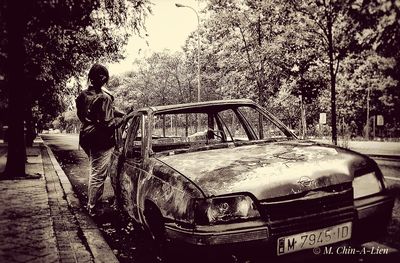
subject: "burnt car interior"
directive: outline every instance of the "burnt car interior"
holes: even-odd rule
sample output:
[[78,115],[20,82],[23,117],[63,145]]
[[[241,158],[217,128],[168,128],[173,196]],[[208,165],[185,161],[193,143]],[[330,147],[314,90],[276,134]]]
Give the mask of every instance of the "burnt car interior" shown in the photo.
[[156,113],[153,120],[152,139],[152,149],[154,153],[161,153],[165,152],[172,154],[194,150],[200,150],[205,147],[206,149],[238,146],[245,142],[254,141],[271,141],[286,140],[293,137],[292,134],[285,133],[285,130],[280,128],[278,124],[256,109],[248,106],[230,107],[216,107],[202,108],[201,111],[195,109],[185,110],[174,110]]
[[[130,147],[126,147],[125,150],[125,156],[128,158],[136,159],[141,158],[142,154],[142,135],[143,131],[142,122],[142,116],[140,115],[133,118],[127,123],[125,127],[123,127],[125,132],[121,135],[123,139],[127,138],[127,143],[128,143]],[[132,126],[132,132],[127,137],[127,131],[130,126]]]

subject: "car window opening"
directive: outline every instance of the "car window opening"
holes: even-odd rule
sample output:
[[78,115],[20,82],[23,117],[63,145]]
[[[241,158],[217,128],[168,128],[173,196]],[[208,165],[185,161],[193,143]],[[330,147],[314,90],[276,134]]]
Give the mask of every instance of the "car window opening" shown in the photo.
[[185,152],[197,151],[232,147],[253,144],[269,142],[274,142],[288,139],[287,134],[266,116],[256,109],[249,107],[244,106],[236,108],[221,109],[217,111],[191,112],[171,112],[157,113],[154,115],[151,135],[152,152],[163,154],[177,154]]

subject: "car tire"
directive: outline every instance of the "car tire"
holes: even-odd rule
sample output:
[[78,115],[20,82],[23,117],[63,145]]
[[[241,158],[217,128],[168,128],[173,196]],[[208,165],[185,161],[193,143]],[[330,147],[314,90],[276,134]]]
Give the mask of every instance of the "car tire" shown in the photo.
[[148,202],[145,207],[144,214],[145,220],[147,225],[148,235],[148,239],[150,242],[150,247],[155,256],[157,257],[158,261],[162,261],[167,258],[166,248],[165,229],[164,221],[161,213],[157,206],[150,202]]

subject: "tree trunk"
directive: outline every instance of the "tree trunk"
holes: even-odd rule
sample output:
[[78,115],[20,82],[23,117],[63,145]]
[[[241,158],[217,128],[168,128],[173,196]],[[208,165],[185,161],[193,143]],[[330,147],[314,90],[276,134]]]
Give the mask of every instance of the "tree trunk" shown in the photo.
[[302,139],[305,139],[306,137],[307,132],[306,123],[306,117],[304,104],[304,100],[302,95],[300,95],[299,98],[300,103],[301,117],[301,135]]
[[189,121],[188,114],[185,114],[185,137],[188,137],[189,133],[188,129],[189,123]]
[[27,103],[26,102],[27,106],[25,117],[25,126],[26,130],[25,135],[25,140],[26,144],[24,144],[28,147],[32,147],[33,146],[33,142],[36,137],[35,123],[33,118],[32,105],[31,103]]
[[[260,140],[263,139],[264,139],[263,121],[263,117],[262,113],[259,113],[258,124],[258,129],[259,127],[258,131],[259,133],[258,135]],[[263,106],[262,101],[262,90],[259,86],[258,94],[259,98],[259,105]]]
[[[259,104],[263,106],[264,100],[263,93],[263,89],[265,84],[264,67],[264,63],[265,62],[261,61],[260,68],[258,84],[258,88]],[[259,139],[264,139],[263,117],[263,116],[260,112],[259,115],[258,121],[259,129]],[[261,49],[262,46],[262,36],[261,19],[261,15],[259,15],[258,18],[258,44]]]
[[8,133],[8,152],[6,168],[4,173],[6,177],[19,177],[25,175],[25,168],[26,154],[24,132],[24,113],[26,102],[24,96],[25,92],[24,73],[24,60],[25,56],[24,39],[24,32],[26,25],[27,11],[24,7],[27,5],[26,1],[21,1],[9,0],[7,3],[7,23],[8,43],[7,72],[9,96],[8,107],[8,124],[9,128]]
[[335,89],[336,81],[336,76],[334,68],[334,54],[333,37],[333,33],[332,31],[333,27],[332,18],[329,14],[327,18],[328,20],[327,24],[328,38],[328,42],[329,64],[330,77],[331,91],[331,115],[332,137],[332,143],[337,146],[337,136],[336,115],[336,93]]
[[165,137],[166,137],[166,126],[165,128],[166,124],[165,116],[166,118],[165,114],[163,115],[162,116],[162,136]]
[[365,128],[366,126],[366,131],[365,135],[367,141],[368,140],[370,139],[370,124],[369,126],[370,120],[370,103],[369,105],[370,99],[370,89],[368,86],[367,91],[367,111],[366,124]]

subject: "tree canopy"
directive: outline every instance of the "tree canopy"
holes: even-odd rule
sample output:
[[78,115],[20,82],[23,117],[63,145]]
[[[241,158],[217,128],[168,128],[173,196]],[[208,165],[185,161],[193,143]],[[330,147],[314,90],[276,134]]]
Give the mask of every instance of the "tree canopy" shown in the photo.
[[94,61],[116,61],[122,57],[121,52],[129,36],[136,33],[139,37],[144,28],[145,17],[151,11],[149,0],[68,0],[64,1],[52,0],[31,1],[25,0],[2,1],[1,9],[0,24],[0,34],[4,37],[0,43],[0,76],[4,76],[4,80],[0,80],[8,95],[8,100],[2,99],[8,106],[9,118],[12,114],[13,121],[9,122],[10,128],[9,154],[6,169],[6,174],[23,174],[24,161],[23,128],[25,123],[29,127],[33,117],[32,110],[36,104],[43,115],[55,116],[64,109],[63,97],[78,91],[67,88],[67,81],[73,77],[78,78]]
[[[398,126],[396,118],[400,113],[399,99],[399,53],[397,47],[399,40],[399,6],[397,1],[387,0],[382,1],[338,0],[264,1],[206,0],[204,10],[199,10],[202,17],[200,27],[200,61],[197,60],[198,45],[196,31],[189,36],[182,53],[158,52],[135,62],[132,71],[111,80],[109,86],[115,88],[116,100],[120,108],[127,110],[145,105],[166,104],[196,101],[197,64],[201,65],[201,100],[231,98],[250,98],[259,102],[277,115],[291,128],[300,130],[301,125],[308,129],[309,135],[316,132],[320,112],[331,113],[334,105],[341,123],[356,122],[358,132],[362,134],[366,121],[366,93],[370,91],[371,115],[382,114],[392,126]],[[141,37],[145,15],[151,12],[148,1],[120,1],[115,5],[109,5],[110,1],[68,1],[57,7],[58,1],[43,1],[34,10],[41,10],[38,15],[48,12],[56,14],[39,22],[34,19],[31,26],[27,28],[27,52],[31,52],[32,61],[26,64],[27,76],[33,80],[36,100],[48,108],[44,112],[59,112],[68,93],[72,96],[80,89],[79,85],[66,85],[71,78],[79,78],[92,61],[106,62],[119,59],[129,33],[134,32]],[[71,20],[61,19],[57,12],[70,14]],[[5,55],[3,51],[0,55],[0,63]],[[327,126],[332,126],[333,120],[328,120]],[[333,95],[338,97],[332,106]],[[83,12],[89,2],[91,7]],[[73,8],[67,6],[73,3]]]
[[[201,100],[232,98],[250,98],[261,103],[285,122],[290,127],[299,131],[301,126],[308,128],[308,134],[315,134],[319,130],[325,134],[326,129],[319,126],[319,113],[331,114],[334,106],[339,126],[354,121],[357,126],[357,132],[361,135],[366,124],[366,102],[367,90],[370,90],[371,117],[381,113],[391,125],[398,125],[395,116],[400,114],[397,103],[399,92],[398,72],[399,64],[398,49],[393,47],[398,42],[399,22],[399,7],[396,1],[316,0],[288,1],[278,0],[266,1],[208,0],[201,14],[200,36]],[[167,52],[136,62],[137,68],[125,76],[119,77],[119,82],[124,85],[115,85],[118,95],[120,86],[124,96],[137,98],[131,104],[124,100],[124,107],[143,105],[192,101],[196,101],[197,36],[194,31],[188,38],[182,54],[172,54]],[[178,78],[172,78],[171,68],[167,61],[180,61],[181,65],[175,68]],[[179,88],[185,95],[183,100],[178,100]],[[304,124],[301,120],[301,104],[304,108]],[[334,120],[328,119],[326,126],[331,127]],[[148,88],[150,92],[143,95],[143,90]],[[332,105],[333,94],[335,98],[335,105]]]
[[[24,62],[25,74],[29,88],[27,88],[28,101],[32,104],[38,102],[43,111],[53,117],[57,116],[64,109],[63,96],[71,94],[76,95],[78,91],[67,87],[67,82],[72,78],[78,78],[96,61],[106,62],[117,61],[122,58],[123,49],[129,37],[136,33],[139,38],[143,32],[145,18],[151,10],[148,0],[116,1],[93,0],[75,1],[57,1],[43,0],[41,1],[27,1],[26,22],[26,29],[23,33],[26,58]],[[6,58],[6,43],[7,37],[1,42],[0,72],[4,72],[3,64]],[[7,4],[3,4],[2,11],[7,10]],[[6,22],[2,19],[2,25]],[[6,36],[7,32],[3,31]]]

